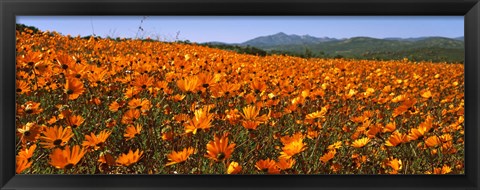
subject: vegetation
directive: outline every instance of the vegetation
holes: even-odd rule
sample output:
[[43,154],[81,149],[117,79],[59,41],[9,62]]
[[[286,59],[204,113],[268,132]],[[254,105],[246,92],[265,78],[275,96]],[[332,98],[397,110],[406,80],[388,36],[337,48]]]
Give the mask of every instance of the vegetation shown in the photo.
[[438,37],[431,37],[408,39],[380,39],[365,37],[357,37],[346,39],[318,38],[306,35],[302,37],[297,35],[288,35],[281,33],[275,35],[259,37],[240,44],[242,46],[248,45],[263,49],[270,54],[283,54],[304,57],[329,58],[342,57],[356,59],[383,60],[401,60],[406,57],[413,61],[449,62],[449,63],[464,62],[464,44],[463,40]]
[[206,43],[204,44],[200,44],[202,45],[213,48],[216,48],[224,50],[229,50],[242,54],[246,54],[262,56],[266,56],[267,54],[267,52],[261,49],[250,46],[242,46],[236,45],[220,44],[210,43]]
[[186,43],[168,43],[140,40],[128,40],[116,41],[112,39],[69,37],[53,32],[36,32],[30,28],[17,30],[16,75],[16,172],[26,174],[464,174],[464,65],[426,62],[413,62],[407,59],[396,61],[303,58],[279,55],[256,56]]

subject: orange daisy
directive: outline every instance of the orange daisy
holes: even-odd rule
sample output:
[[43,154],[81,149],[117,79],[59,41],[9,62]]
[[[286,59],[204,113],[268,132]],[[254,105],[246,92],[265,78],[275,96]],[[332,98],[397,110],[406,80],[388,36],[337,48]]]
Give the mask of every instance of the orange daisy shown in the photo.
[[141,114],[139,110],[137,109],[130,109],[124,113],[121,121],[124,124],[130,124],[134,122],[139,118]]
[[270,174],[279,174],[280,172],[279,168],[278,168],[276,163],[275,161],[268,158],[264,160],[260,160],[256,162],[255,167],[259,170],[264,172],[268,172]]
[[54,149],[52,153],[50,155],[50,164],[58,169],[69,169],[76,165],[79,162],[86,152],[86,150],[81,148],[80,146],[76,145],[71,148],[67,145],[63,150],[59,148]]
[[435,147],[439,145],[440,143],[441,145],[441,139],[439,137],[435,136],[431,136],[425,140],[425,144],[429,147]]
[[236,144],[234,143],[229,144],[228,141],[228,132],[221,137],[215,135],[214,140],[209,142],[207,145],[207,154],[205,154],[205,158],[206,157],[217,162],[224,160],[229,159],[233,151]]
[[228,163],[227,174],[237,174],[241,172],[242,168],[241,164],[240,166],[238,162],[231,162],[229,165]]
[[18,157],[17,155],[16,164],[16,173],[19,174],[23,171],[28,168],[32,166],[33,161],[29,161],[26,159],[18,158]]
[[40,126],[35,123],[30,122],[25,125],[24,125],[20,128],[17,129],[18,133],[17,134],[19,135],[22,142],[24,145],[27,141],[30,142],[35,142],[39,138],[41,133],[43,129],[43,126]]
[[84,85],[80,79],[70,77],[66,79],[65,92],[68,96],[69,101],[70,100],[74,100],[78,98],[85,90]]
[[138,124],[136,126],[132,125],[127,126],[126,130],[125,131],[124,136],[127,141],[132,139],[137,135],[139,135],[142,130],[142,126]]
[[89,135],[85,135],[85,140],[82,145],[87,147],[92,148],[95,150],[97,150],[103,146],[106,140],[109,136],[111,133],[111,131],[108,131],[104,130],[100,132],[98,136],[96,136],[93,132]]
[[320,156],[320,160],[324,163],[326,163],[330,160],[333,159],[336,153],[336,150],[334,149],[329,151],[321,157]]
[[283,146],[280,158],[284,158],[288,159],[297,154],[305,150],[306,149],[306,145],[307,144],[303,143],[303,138],[289,143]]
[[139,151],[139,149],[137,149],[134,153],[131,149],[127,154],[122,154],[118,157],[116,161],[117,165],[122,165],[127,167],[139,161],[141,158],[143,154],[143,151]]
[[355,140],[352,144],[353,147],[358,148],[364,147],[369,141],[370,143],[370,139],[367,137],[366,137],[359,139]]
[[16,92],[20,94],[29,94],[30,90],[31,91],[29,86],[28,83],[23,80],[16,80]]
[[84,122],[84,118],[82,116],[78,115],[72,115],[67,118],[67,121],[69,125],[70,126],[75,129],[76,128],[80,126]]
[[57,147],[62,147],[66,145],[66,144],[74,134],[72,132],[71,128],[66,128],[55,126],[53,127],[48,127],[42,132],[43,136],[40,137],[41,140],[40,145],[41,145],[45,148],[51,149]]
[[167,157],[169,161],[166,165],[167,166],[168,166],[184,162],[188,159],[190,155],[194,153],[195,149],[191,147],[187,148],[185,148],[181,151],[172,151],[172,153],[168,154]]
[[23,159],[30,160],[30,159],[33,155],[34,152],[37,147],[37,146],[38,145],[34,144],[31,146],[27,149],[28,148],[23,149],[18,153],[17,158],[18,159]]
[[190,121],[184,124],[186,133],[191,133],[196,134],[199,129],[204,129],[202,130],[208,129],[211,127],[211,123],[213,118],[213,114],[210,114],[209,111],[210,110],[207,106],[207,108],[203,108],[195,111],[194,115],[195,115],[193,119],[189,120]]
[[277,167],[281,170],[286,170],[292,168],[293,166],[296,162],[294,159],[279,158],[279,160],[276,164]]
[[389,159],[391,160],[387,163],[388,164],[386,165],[391,167],[393,171],[389,172],[391,174],[398,174],[398,171],[402,169],[402,161],[398,159],[394,158],[396,159]]
[[178,80],[176,83],[178,88],[183,92],[191,93],[196,91],[195,90],[199,87],[200,84],[197,76],[192,76],[188,77],[184,78],[186,79]]
[[399,144],[404,143],[408,141],[407,135],[401,133],[397,131],[396,131],[392,134],[391,134],[389,138],[385,144],[387,146],[392,146],[394,147],[398,145]]

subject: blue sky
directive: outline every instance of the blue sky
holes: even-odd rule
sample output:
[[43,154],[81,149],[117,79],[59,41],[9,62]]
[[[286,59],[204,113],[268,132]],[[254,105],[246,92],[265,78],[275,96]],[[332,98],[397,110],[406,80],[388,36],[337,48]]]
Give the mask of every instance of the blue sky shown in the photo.
[[240,16],[147,16],[141,25],[144,31],[137,31],[144,16],[17,16],[17,22],[36,27],[44,31],[56,31],[64,35],[81,36],[90,35],[133,38],[138,37],[148,37],[165,41],[182,40],[189,40],[193,42],[200,42],[217,41],[231,43],[240,43],[259,36],[269,35],[281,32],[288,34],[308,35],[319,37],[347,38],[359,36],[365,36],[377,38],[398,37],[402,38],[432,36],[455,37],[464,36],[464,16],[458,16]]

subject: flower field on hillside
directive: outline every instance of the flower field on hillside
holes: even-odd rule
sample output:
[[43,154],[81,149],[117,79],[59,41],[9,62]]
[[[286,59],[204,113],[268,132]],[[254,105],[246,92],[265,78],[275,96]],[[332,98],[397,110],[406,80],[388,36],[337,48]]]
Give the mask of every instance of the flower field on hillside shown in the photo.
[[247,55],[190,44],[169,43],[140,40],[116,40],[64,36],[54,32],[34,32],[26,30],[17,32],[16,93],[16,172],[24,174],[464,174],[464,65],[424,62],[332,59],[307,59],[280,55],[270,56]]

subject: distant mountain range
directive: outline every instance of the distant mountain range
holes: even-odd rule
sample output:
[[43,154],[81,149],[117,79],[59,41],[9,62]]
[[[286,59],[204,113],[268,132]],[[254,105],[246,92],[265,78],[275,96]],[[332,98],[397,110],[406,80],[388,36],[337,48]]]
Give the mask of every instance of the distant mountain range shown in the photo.
[[394,38],[386,38],[380,39],[368,37],[356,37],[340,39],[325,37],[316,37],[308,35],[289,35],[282,32],[275,34],[266,36],[262,36],[240,43],[231,43],[213,42],[205,43],[210,45],[225,46],[256,47],[270,53],[280,53],[310,57],[340,57],[370,59],[402,59],[406,57],[415,60],[448,61],[446,62],[463,62],[464,58],[464,37],[451,38],[441,37]]
[[263,36],[252,39],[245,42],[241,43],[241,45],[249,45],[258,47],[267,46],[290,45],[311,44],[316,44],[324,42],[337,41],[338,41],[338,39],[325,37],[323,38],[315,37],[308,35],[288,35],[282,32],[276,34],[267,36]]

